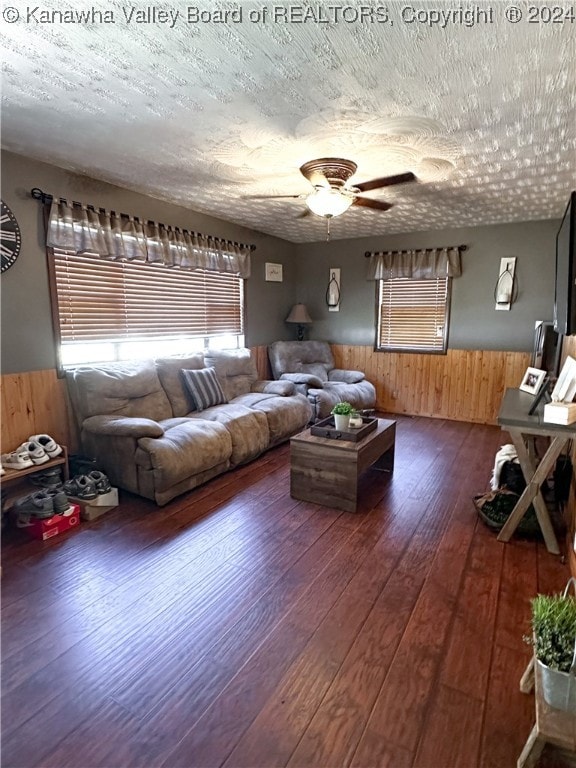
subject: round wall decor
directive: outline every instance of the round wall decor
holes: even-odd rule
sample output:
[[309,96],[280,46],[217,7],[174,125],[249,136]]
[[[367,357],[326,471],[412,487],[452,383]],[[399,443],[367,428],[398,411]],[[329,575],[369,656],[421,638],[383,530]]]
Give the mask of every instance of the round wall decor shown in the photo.
[[21,247],[21,234],[19,225],[13,213],[5,202],[1,200],[0,221],[0,241],[1,271],[2,273],[12,266],[18,257]]

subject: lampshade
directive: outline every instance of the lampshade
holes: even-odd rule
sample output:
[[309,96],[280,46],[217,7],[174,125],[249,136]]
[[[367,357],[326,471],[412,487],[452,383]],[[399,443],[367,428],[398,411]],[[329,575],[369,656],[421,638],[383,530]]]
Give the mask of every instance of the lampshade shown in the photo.
[[343,214],[352,204],[354,200],[353,196],[342,192],[337,189],[327,188],[318,188],[306,198],[306,203],[309,209],[318,216],[327,217],[334,217]]
[[307,308],[304,304],[298,303],[293,306],[287,318],[286,317],[286,322],[301,324],[309,324],[313,322],[309,315]]

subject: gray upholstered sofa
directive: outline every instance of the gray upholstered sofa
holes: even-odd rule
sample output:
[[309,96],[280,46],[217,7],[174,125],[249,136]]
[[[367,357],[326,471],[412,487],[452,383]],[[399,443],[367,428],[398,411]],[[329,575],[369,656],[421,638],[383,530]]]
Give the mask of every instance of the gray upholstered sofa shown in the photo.
[[336,369],[330,346],[326,341],[278,341],[269,346],[268,351],[272,372],[276,380],[293,382],[301,393],[306,395],[312,407],[314,421],[327,417],[336,403],[340,401],[350,402],[357,410],[374,408],[376,403],[376,393],[374,385],[365,379],[365,375],[360,371]]
[[[69,394],[79,426],[82,450],[88,455],[95,457],[114,485],[153,500],[160,505],[229,469],[249,461],[303,429],[311,419],[311,407],[306,397],[297,392],[292,382],[258,381],[255,365],[248,349],[212,351],[183,358],[170,358],[76,368],[67,374]],[[197,378],[199,369],[213,368],[223,396],[220,403],[199,410],[185,383],[186,377]]]

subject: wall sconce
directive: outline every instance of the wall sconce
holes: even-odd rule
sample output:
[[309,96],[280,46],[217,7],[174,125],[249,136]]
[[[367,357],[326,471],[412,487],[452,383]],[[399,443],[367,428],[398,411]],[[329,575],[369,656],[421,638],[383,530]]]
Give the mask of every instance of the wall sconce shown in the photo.
[[304,340],[304,326],[313,322],[305,305],[300,303],[293,306],[285,322],[297,324],[297,337],[298,341]]
[[339,311],[339,307],[341,295],[340,270],[339,268],[330,268],[330,275],[326,293],[326,301],[329,311]]
[[507,258],[502,258],[500,265],[499,276],[494,289],[495,310],[509,310],[517,298],[517,286],[515,278],[515,271],[516,257],[509,257]]

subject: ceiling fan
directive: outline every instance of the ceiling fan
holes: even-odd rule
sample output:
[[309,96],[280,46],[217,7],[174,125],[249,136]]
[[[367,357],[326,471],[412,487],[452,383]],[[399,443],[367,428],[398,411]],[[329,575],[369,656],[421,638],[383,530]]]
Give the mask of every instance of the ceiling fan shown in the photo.
[[341,158],[321,158],[308,161],[300,167],[300,171],[314,188],[312,192],[296,195],[267,196],[271,199],[305,199],[308,210],[300,216],[307,216],[310,212],[327,219],[341,215],[353,205],[384,211],[389,210],[394,204],[362,196],[364,192],[418,180],[412,172],[373,179],[369,181],[351,185],[347,183],[357,170],[357,164],[353,161]]

